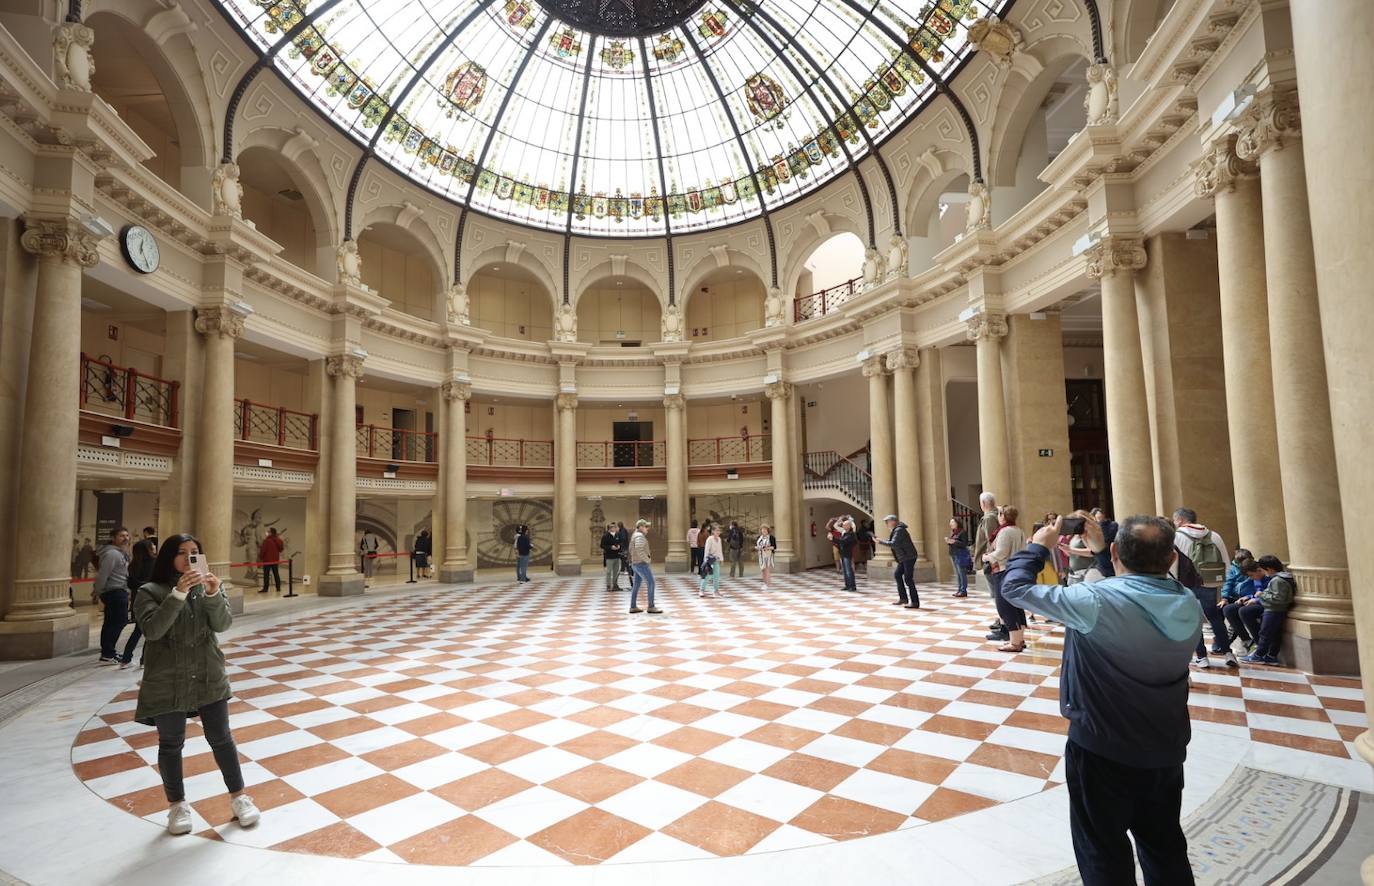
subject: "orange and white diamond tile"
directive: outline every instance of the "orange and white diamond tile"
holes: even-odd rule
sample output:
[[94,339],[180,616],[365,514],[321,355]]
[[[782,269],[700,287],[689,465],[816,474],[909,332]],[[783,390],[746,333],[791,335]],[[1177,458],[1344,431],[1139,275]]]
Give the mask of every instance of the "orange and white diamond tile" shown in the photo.
[[[403,865],[455,865],[490,868],[602,865],[778,857],[855,858],[844,846],[867,840],[924,841],[930,872],[966,832],[960,821],[1000,822],[1038,841],[1047,871],[1069,862],[1066,833],[1046,837],[1025,814],[1063,822],[1063,722],[1056,706],[1063,629],[1040,622],[1030,626],[1030,651],[1011,656],[983,639],[993,611],[986,598],[951,599],[947,587],[925,587],[921,611],[892,606],[886,582],[867,583],[865,594],[842,593],[831,573],[781,577],[766,593],[753,581],[727,582],[723,599],[700,599],[689,578],[659,578],[660,616],[628,615],[626,594],[605,593],[598,578],[421,591],[332,608],[230,636],[223,642],[234,692],[231,721],[249,789],[264,814],[255,828],[235,824],[209,749],[193,722],[184,753],[197,838],[299,858],[322,856]],[[1282,771],[1362,784],[1370,770],[1352,752],[1364,715],[1358,681],[1309,677],[1279,668],[1195,672],[1190,702],[1195,728],[1188,780],[1194,806],[1245,756]],[[156,840],[165,814],[153,731],[132,722],[137,687],[128,679],[68,740],[70,776]],[[1017,882],[1014,878],[990,862],[986,882]]]

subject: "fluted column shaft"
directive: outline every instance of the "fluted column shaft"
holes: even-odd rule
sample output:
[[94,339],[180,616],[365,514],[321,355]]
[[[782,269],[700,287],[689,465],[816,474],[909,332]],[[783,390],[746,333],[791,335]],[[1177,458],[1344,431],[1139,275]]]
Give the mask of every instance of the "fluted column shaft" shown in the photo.
[[1296,92],[1292,91],[1263,95],[1256,115],[1242,130],[1236,149],[1244,159],[1259,162],[1264,224],[1266,281],[1270,326],[1281,332],[1271,350],[1275,410],[1284,512],[1300,517],[1287,527],[1288,553],[1297,582],[1294,617],[1353,626],[1354,622],[1341,515],[1341,496],[1336,465],[1315,264]]
[[930,558],[925,539],[924,503],[921,484],[921,452],[918,427],[919,406],[917,396],[916,373],[920,361],[918,353],[913,347],[890,352],[887,356],[887,365],[893,374],[894,432],[894,448],[897,512],[908,525],[911,536],[918,546],[918,564],[927,564]]
[[1011,478],[1002,365],[1001,344],[1007,333],[1007,326],[1003,315],[982,313],[969,322],[968,337],[976,342],[981,485],[984,491],[990,491],[999,497],[999,501],[1008,500],[1011,495]]
[[21,444],[17,515],[13,550],[17,553],[14,589],[0,634],[6,658],[50,657],[85,648],[88,643],[85,617],[74,614],[68,605],[71,557],[68,541],[73,537],[79,415],[80,355],[81,282],[83,269],[98,262],[97,242],[70,219],[29,222],[20,242],[25,251],[37,255],[38,269]]
[[443,384],[441,392],[445,403],[445,421],[443,429],[443,462],[445,470],[443,558],[440,567],[440,580],[446,582],[467,582],[473,579],[473,567],[468,557],[466,529],[467,495],[466,472],[466,405],[471,396],[471,384],[449,380]]
[[1138,240],[1113,237],[1103,241],[1087,254],[1087,276],[1101,281],[1101,305],[1103,332],[1104,388],[1114,512],[1122,517],[1139,514],[1153,514],[1156,510],[1153,460],[1141,338],[1135,289],[1135,273],[1146,265],[1146,252]]
[[775,559],[780,571],[787,571],[796,557],[793,535],[796,518],[794,510],[791,404],[794,388],[786,382],[774,382],[765,386],[765,394],[771,402],[772,470],[772,505],[773,515],[771,528],[777,543]]
[[356,518],[357,452],[356,431],[356,382],[363,374],[363,359],[352,354],[326,358],[326,370],[332,381],[333,395],[331,409],[330,446],[330,505],[328,569],[321,580],[319,594],[329,596],[359,595],[364,589],[364,580],[358,570],[355,540]]
[[[873,518],[876,531],[883,532],[883,518],[897,510],[897,501],[894,462],[892,412],[888,392],[886,358],[880,355],[864,361],[862,372],[868,380],[870,429],[870,471],[872,483],[872,500]],[[873,558],[880,564],[892,562],[892,555],[889,546],[878,545]]]
[[[244,316],[223,305],[199,309],[194,328],[204,337],[205,348],[201,389],[199,451],[196,474],[196,522],[191,529],[201,541],[212,572],[223,579],[226,597],[235,613],[243,610],[243,591],[229,582],[232,547],[234,425],[235,341],[243,332]],[[249,551],[249,557],[256,559],[257,551]]]
[[571,393],[561,393],[557,399],[557,431],[555,477],[555,500],[554,505],[556,530],[555,571],[560,575],[576,575],[581,573],[581,560],[578,553],[575,522],[576,510],[576,478],[577,468],[576,445],[576,420],[577,396]]
[[1211,144],[1196,168],[1196,191],[1202,196],[1215,196],[1223,359],[1228,402],[1239,407],[1232,418],[1229,435],[1236,494],[1238,539],[1233,542],[1260,554],[1274,554],[1286,560],[1287,536],[1284,509],[1274,507],[1273,492],[1281,488],[1277,434],[1274,421],[1244,421],[1245,411],[1268,410],[1274,399],[1266,277],[1265,219],[1255,167],[1234,154],[1235,136],[1224,137]]
[[689,518],[688,468],[685,412],[686,406],[685,399],[681,394],[665,396],[663,402],[666,418],[667,529],[668,539],[666,566],[667,572],[685,572],[689,566],[689,553],[685,542]]

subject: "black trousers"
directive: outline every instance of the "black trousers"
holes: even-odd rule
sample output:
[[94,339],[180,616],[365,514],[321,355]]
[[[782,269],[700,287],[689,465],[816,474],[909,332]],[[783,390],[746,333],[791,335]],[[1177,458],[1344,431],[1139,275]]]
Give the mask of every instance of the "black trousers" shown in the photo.
[[280,568],[278,564],[263,565],[263,583],[262,592],[267,592],[269,589],[269,578],[275,578],[275,587],[277,592],[281,593],[281,581]]
[[704,549],[699,547],[690,547],[690,569],[694,572],[699,571],[703,561],[703,553]]
[[1192,886],[1194,879],[1180,822],[1184,774],[1182,764],[1160,768],[1136,768],[1108,760],[1068,740],[1066,747],[1066,769],[1070,806],[1070,827],[1079,873],[1085,886],[1119,886],[1136,883],[1130,836],[1134,839],[1146,886]]
[[1025,628],[1027,623],[1026,614],[1024,610],[1011,604],[1003,599],[1001,591],[1003,580],[1006,573],[1002,571],[990,573],[989,579],[993,592],[994,600],[1000,621],[1009,630],[1016,630]]
[[[159,736],[158,764],[167,800],[172,803],[184,801],[183,762],[182,756],[188,715],[182,712],[170,712],[153,717]],[[198,712],[205,735],[228,791],[232,794],[243,790],[244,785],[236,747],[229,728],[228,698],[201,708]]]
[[914,581],[914,574],[915,560],[898,561],[894,568],[894,577],[896,582],[899,600],[903,604],[919,606],[919,596]]

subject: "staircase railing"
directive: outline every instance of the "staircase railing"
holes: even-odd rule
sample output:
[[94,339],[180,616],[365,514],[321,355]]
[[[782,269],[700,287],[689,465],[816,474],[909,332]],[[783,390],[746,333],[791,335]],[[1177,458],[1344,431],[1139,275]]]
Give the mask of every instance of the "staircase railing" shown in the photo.
[[958,521],[970,544],[973,543],[980,516],[979,511],[958,500],[951,497],[950,501],[952,506],[952,518]]
[[872,478],[869,473],[834,450],[826,450],[804,453],[803,489],[840,491],[867,512],[872,515]]

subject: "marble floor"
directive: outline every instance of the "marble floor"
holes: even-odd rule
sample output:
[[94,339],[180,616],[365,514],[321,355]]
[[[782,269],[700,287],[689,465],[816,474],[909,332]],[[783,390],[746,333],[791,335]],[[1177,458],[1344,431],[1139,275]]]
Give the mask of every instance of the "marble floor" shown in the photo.
[[[892,606],[884,583],[861,595],[840,593],[832,573],[783,577],[764,593],[756,580],[727,582],[727,597],[701,600],[686,577],[660,578],[661,616],[628,615],[626,595],[605,592],[599,577],[465,587],[428,587],[272,619],[223,640],[235,693],[231,720],[250,791],[265,814],[252,830],[232,822],[219,773],[195,724],[186,749],[187,792],[194,809],[194,837],[167,838],[154,731],[132,722],[139,672],[101,669],[20,716],[0,733],[0,792],[33,801],[26,816],[10,801],[0,811],[0,867],[33,883],[66,883],[78,859],[52,853],[53,834],[17,841],[60,811],[65,831],[74,815],[95,843],[117,840],[120,869],[171,881],[197,861],[223,858],[232,883],[265,866],[308,883],[359,874],[347,865],[363,863],[389,882],[426,882],[444,866],[469,866],[472,882],[545,882],[555,867],[571,882],[595,872],[596,882],[620,882],[651,865],[656,882],[697,881],[704,875],[765,882],[835,882],[861,876],[881,882],[1017,883],[1071,865],[1062,759],[1065,725],[1056,708],[1061,629],[1033,624],[1028,653],[1003,655],[983,639],[992,609],[986,598],[952,599],[944,586],[927,588],[919,612]],[[1353,740],[1365,722],[1360,683],[1276,668],[1195,671],[1190,706],[1194,722],[1185,812],[1208,800],[1239,764],[1365,791],[1374,790],[1370,767],[1354,755]]]

